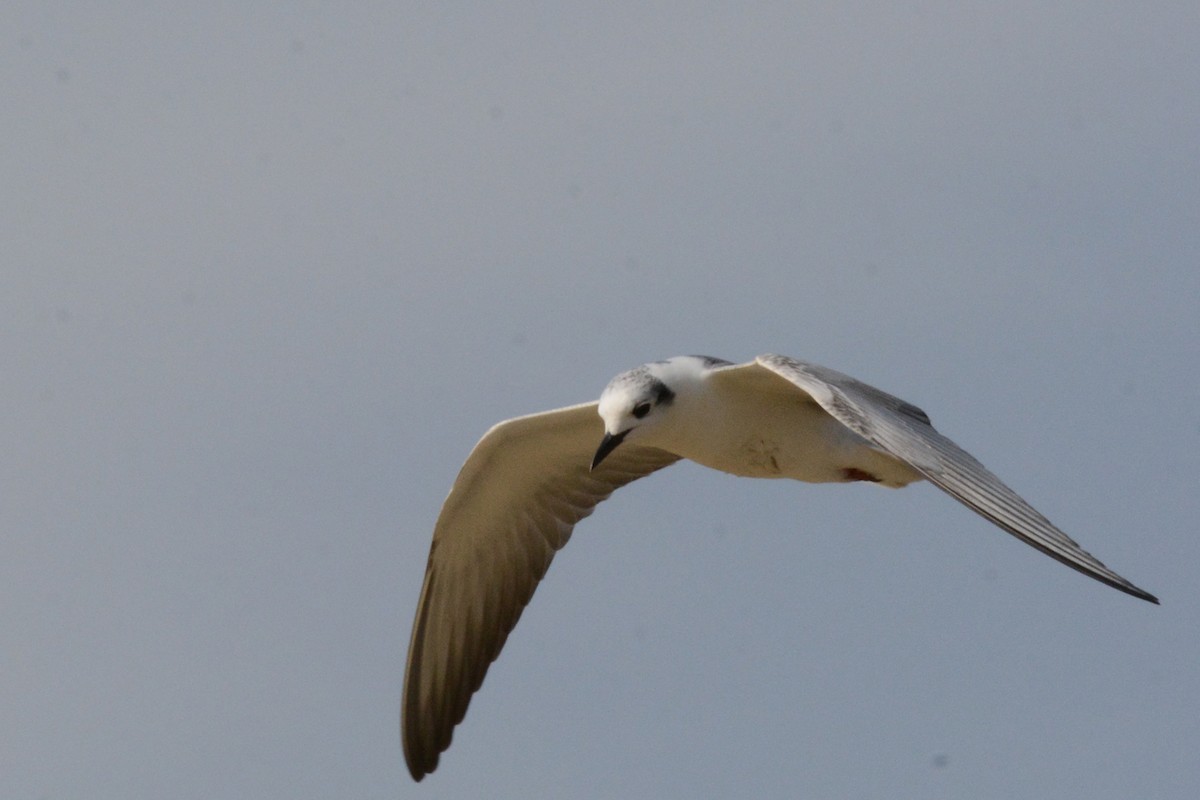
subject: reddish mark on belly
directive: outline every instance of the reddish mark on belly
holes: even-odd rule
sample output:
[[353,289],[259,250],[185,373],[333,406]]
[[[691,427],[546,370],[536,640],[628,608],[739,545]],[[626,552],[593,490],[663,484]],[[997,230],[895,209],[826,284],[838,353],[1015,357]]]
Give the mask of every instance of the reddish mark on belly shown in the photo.
[[858,481],[881,482],[880,478],[864,470],[853,467],[841,468],[841,473],[846,481]]

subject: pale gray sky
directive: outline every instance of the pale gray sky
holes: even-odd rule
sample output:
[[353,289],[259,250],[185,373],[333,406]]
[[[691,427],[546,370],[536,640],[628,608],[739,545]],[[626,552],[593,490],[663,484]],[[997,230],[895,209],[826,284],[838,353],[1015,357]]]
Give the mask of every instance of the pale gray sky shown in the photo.
[[[1194,799],[1200,791],[1200,620],[1197,476],[1200,472],[1200,14],[1192,3],[638,4],[357,4],[6,4],[0,12],[0,242],[0,492],[0,796],[7,798],[784,797]],[[911,401],[1107,564],[1163,599],[1158,609],[1096,583],[1019,544],[925,484],[905,491],[741,480],[682,465],[624,490],[576,530],[488,677],[438,772],[416,786],[402,767],[397,717],[403,661],[433,523],[458,468],[480,434],[501,418],[595,398],[612,374],[650,359],[691,352],[742,360],[773,350],[845,370]]]

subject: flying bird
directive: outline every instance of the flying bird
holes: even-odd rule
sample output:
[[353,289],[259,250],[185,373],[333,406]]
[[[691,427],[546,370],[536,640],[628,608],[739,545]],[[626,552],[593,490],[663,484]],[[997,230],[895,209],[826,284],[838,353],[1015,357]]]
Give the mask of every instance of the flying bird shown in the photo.
[[925,479],[1002,529],[1061,562],[1105,584],[1152,603],[1159,601],[1105,566],[1044,517],[965,451],[934,429],[922,409],[834,370],[779,355],[764,355],[741,365],[710,357],[684,356],[646,364],[615,376],[596,401],[511,419],[491,427],[467,458],[437,519],[410,642],[402,704],[402,739],[407,766],[417,782],[435,769],[470,701],[558,550],[566,544],[575,525],[616,489],[685,458],[732,475],[759,478],[790,478],[813,483],[866,481],[897,488]]

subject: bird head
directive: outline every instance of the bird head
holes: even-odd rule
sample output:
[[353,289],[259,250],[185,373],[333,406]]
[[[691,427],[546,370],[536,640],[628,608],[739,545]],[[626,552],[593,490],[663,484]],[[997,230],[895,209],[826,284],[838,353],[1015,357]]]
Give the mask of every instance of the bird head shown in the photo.
[[592,464],[593,470],[623,442],[632,438],[641,438],[659,424],[675,398],[675,393],[663,380],[658,364],[648,364],[620,374],[611,380],[602,393],[598,405],[598,412],[605,424],[605,434],[595,454]]

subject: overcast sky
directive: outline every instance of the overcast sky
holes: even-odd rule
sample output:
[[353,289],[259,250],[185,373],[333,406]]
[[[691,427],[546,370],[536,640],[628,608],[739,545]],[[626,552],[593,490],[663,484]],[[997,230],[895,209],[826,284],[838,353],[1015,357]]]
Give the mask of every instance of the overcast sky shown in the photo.
[[[1200,500],[1200,12],[1193,3],[470,4],[182,4],[13,3],[0,9],[0,720],[0,798],[596,798],[675,797],[1194,799],[1200,792]],[[1100,559],[1163,600],[1156,608],[1083,577],[1012,539],[925,483],[903,491],[737,479],[683,464],[621,491],[575,531],[495,665],[437,772],[416,786],[403,767],[397,722],[403,663],[433,524],[462,460],[494,421],[596,397],[613,373],[682,352],[742,360],[773,351],[824,363],[910,400]]]

